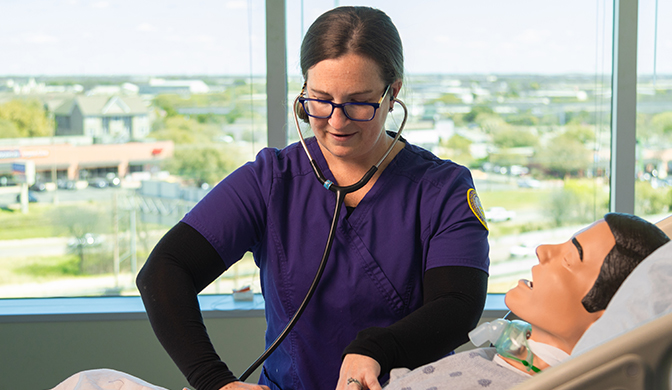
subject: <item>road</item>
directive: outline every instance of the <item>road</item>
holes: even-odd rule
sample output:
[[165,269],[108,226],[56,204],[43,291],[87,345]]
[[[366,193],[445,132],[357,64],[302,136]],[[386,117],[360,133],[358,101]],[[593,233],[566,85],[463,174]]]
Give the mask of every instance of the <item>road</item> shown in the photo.
[[[59,202],[69,203],[71,202],[95,200],[108,199],[112,202],[113,193],[127,190],[120,188],[108,188],[99,189],[95,188],[87,188],[79,190],[65,190],[61,189],[54,191],[30,191],[40,203],[53,203],[55,198]],[[4,187],[0,187],[0,208],[6,208],[17,203],[18,188]]]
[[66,254],[68,238],[64,237],[54,237],[50,238],[38,238],[14,240],[0,240],[0,254],[4,257],[26,257],[49,256],[60,256]]

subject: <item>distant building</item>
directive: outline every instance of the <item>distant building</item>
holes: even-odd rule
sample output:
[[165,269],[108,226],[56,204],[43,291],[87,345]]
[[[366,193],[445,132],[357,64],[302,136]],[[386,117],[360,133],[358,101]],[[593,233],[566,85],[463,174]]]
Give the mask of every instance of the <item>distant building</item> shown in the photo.
[[16,138],[0,140],[0,177],[11,175],[12,171],[12,163],[29,160],[34,161],[38,181],[49,182],[53,180],[52,172],[56,174],[57,179],[76,180],[99,177],[104,177],[110,172],[117,177],[141,180],[148,178],[159,171],[164,160],[172,157],[174,152],[174,145],[172,141],[141,142],[135,142],[120,144],[73,144],[69,138],[57,139],[53,144],[51,138],[29,139],[21,139]]
[[150,79],[148,84],[139,84],[139,94],[147,94],[151,95],[164,94],[201,94],[211,92],[207,84],[201,80],[168,80],[157,78]]
[[95,143],[119,143],[144,139],[150,131],[151,127],[148,107],[141,98],[134,96],[78,96],[73,99],[67,100],[55,110],[54,115],[56,125],[55,136],[81,136],[92,137]]

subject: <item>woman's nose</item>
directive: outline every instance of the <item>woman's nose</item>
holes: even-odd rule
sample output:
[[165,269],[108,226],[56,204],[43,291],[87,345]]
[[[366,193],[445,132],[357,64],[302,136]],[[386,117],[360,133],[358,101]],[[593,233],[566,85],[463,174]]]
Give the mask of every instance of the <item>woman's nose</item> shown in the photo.
[[349,120],[345,114],[343,107],[336,107],[332,113],[331,117],[329,119],[329,124],[335,129],[339,129],[345,127]]

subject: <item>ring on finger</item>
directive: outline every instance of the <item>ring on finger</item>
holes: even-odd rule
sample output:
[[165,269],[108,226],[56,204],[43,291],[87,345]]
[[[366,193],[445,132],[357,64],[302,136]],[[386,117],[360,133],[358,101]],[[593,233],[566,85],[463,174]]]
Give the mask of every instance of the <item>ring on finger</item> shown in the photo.
[[364,389],[364,388],[360,381],[354,378],[351,377],[347,379],[346,385],[349,385],[354,383],[358,385],[360,389]]

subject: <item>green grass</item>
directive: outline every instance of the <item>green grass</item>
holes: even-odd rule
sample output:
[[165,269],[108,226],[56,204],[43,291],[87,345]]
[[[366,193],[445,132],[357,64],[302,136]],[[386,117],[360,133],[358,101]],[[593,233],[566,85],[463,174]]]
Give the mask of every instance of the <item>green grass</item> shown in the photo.
[[487,210],[492,207],[503,207],[509,210],[515,210],[536,209],[540,208],[540,204],[545,200],[547,201],[554,190],[550,189],[515,189],[517,190],[499,191],[479,191],[478,195],[481,201],[483,208]]
[[44,277],[49,278],[56,278],[64,276],[73,276],[80,275],[79,266],[79,258],[75,255],[66,255],[64,256],[36,257],[28,259],[12,271],[16,274],[27,275],[36,278],[40,278]]
[[23,214],[20,210],[4,209],[0,209],[0,240],[24,239],[29,238],[51,237],[58,236],[52,225],[53,221],[51,215],[51,211],[56,206],[48,204],[30,204],[28,214]]
[[0,256],[0,284],[13,284],[41,282],[60,279],[64,277],[69,277],[82,275],[79,271],[79,260],[77,256],[73,255],[67,255],[63,256],[54,256],[34,257],[26,258],[22,257],[6,258]]

